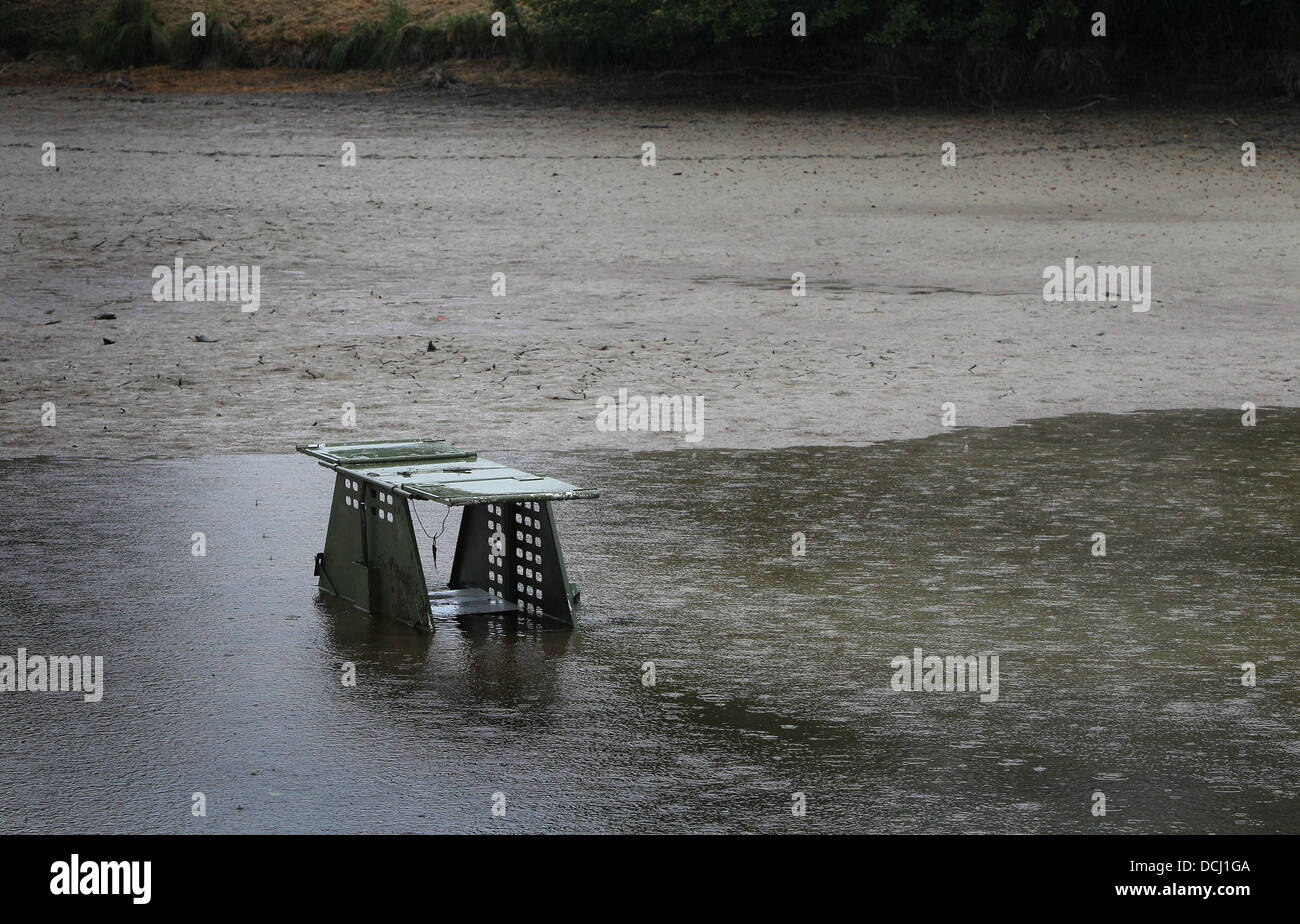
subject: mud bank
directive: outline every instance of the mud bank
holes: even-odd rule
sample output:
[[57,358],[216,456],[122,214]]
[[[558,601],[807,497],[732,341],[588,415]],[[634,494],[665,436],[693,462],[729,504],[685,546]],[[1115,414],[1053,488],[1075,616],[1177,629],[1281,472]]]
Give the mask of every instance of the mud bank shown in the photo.
[[[18,88],[2,99],[6,138],[0,146],[0,456],[83,453],[109,457],[279,451],[300,440],[432,433],[486,448],[773,448],[800,444],[853,445],[938,432],[943,402],[954,402],[958,426],[993,426],[1069,412],[1300,405],[1300,314],[1296,306],[1300,120],[1283,105],[1244,112],[1117,113],[1032,111],[986,116],[713,111],[631,106],[578,107],[421,93],[193,97]],[[1043,302],[1043,269],[1075,262],[1152,266],[1152,310],[1133,313],[1126,304]],[[260,310],[246,314],[237,303],[153,302],[151,269],[180,257],[188,264],[260,266]],[[618,394],[704,396],[703,442],[687,445],[681,433],[607,432],[596,427],[597,399]],[[43,141],[57,144],[58,170],[40,166]],[[1240,165],[1242,142],[1258,145],[1258,167]],[[955,143],[957,167],[940,166],[940,146]],[[342,144],[356,143],[357,166],[340,166]],[[794,272],[807,274],[807,295],[791,296]],[[640,164],[645,141],[656,144],[657,166]],[[57,426],[41,426],[46,403],[56,406]],[[494,273],[504,273],[505,296],[493,296]],[[343,428],[346,405],[355,408],[355,429]]]

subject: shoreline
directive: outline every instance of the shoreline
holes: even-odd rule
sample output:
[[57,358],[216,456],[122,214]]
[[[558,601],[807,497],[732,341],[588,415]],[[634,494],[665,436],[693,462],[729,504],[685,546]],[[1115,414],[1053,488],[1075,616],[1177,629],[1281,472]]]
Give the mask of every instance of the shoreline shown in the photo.
[[[511,457],[530,457],[540,453],[562,452],[567,456],[599,455],[612,453],[669,454],[679,451],[695,453],[752,454],[761,455],[849,450],[869,450],[883,443],[914,442],[998,430],[1057,424],[1080,418],[1113,418],[1117,421],[1184,413],[1193,416],[1220,415],[1223,427],[1234,429],[1240,426],[1241,408],[1176,407],[1172,408],[1140,408],[1124,411],[1077,411],[1060,415],[1018,419],[1007,423],[984,425],[965,425],[953,428],[938,427],[932,431],[895,437],[889,436],[864,442],[848,442],[767,446],[722,446],[686,444],[679,447],[587,445],[574,448],[495,444],[483,446],[461,437],[462,447],[482,455],[502,455]],[[118,464],[148,464],[189,463],[277,457],[297,458],[296,444],[276,449],[272,447],[225,451],[135,455],[88,454],[72,456],[51,452],[0,456],[0,466],[36,463],[63,463],[77,465],[93,463]],[[1286,414],[1300,409],[1299,405],[1257,406],[1257,426],[1267,427],[1274,413]],[[386,437],[339,430],[329,431],[328,438],[333,443],[382,439]],[[454,442],[458,437],[450,432],[430,433],[389,433],[393,439],[435,439]],[[317,434],[311,440],[323,440]]]
[[1058,114],[1217,111],[1236,113],[1285,112],[1297,101],[1266,92],[1243,93],[1230,88],[1198,87],[1173,96],[1148,88],[1123,97],[1096,91],[1017,98],[980,106],[922,98],[897,101],[888,90],[856,88],[839,96],[801,89],[796,83],[746,81],[742,76],[685,71],[581,72],[560,67],[516,64],[503,57],[447,59],[436,64],[385,69],[352,68],[338,72],[286,65],[178,67],[168,64],[102,69],[89,68],[68,52],[36,51],[25,60],[0,61],[0,94],[89,91],[108,96],[156,95],[171,96],[310,96],[410,94],[466,99],[494,98],[507,103],[556,106],[637,105],[688,107],[700,110],[795,111],[998,116],[1040,112]]

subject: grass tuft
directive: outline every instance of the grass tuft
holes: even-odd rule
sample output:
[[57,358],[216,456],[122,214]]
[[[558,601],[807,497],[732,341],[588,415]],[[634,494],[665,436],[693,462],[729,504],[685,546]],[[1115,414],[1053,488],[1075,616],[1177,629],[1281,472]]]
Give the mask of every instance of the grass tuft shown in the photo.
[[194,35],[192,20],[185,20],[173,27],[169,41],[172,63],[179,67],[197,67],[202,65],[225,67],[241,66],[250,63],[249,58],[235,29],[221,5],[215,4],[206,12],[206,35],[198,36]]
[[170,58],[170,41],[151,0],[113,0],[104,13],[88,25],[81,42],[83,56],[93,67],[118,68],[147,65]]

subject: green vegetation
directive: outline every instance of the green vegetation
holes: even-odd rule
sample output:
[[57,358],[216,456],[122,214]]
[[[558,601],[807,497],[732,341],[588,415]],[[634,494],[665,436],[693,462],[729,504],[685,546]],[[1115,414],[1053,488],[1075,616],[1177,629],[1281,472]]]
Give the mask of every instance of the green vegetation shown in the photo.
[[238,66],[246,63],[247,55],[235,28],[230,22],[223,8],[218,3],[206,11],[206,35],[195,36],[192,21],[185,21],[172,28],[169,45],[171,53],[170,62],[180,67],[195,67],[204,64],[227,67]]
[[333,72],[354,68],[387,69],[404,66],[423,66],[453,58],[486,57],[506,47],[494,48],[489,13],[454,14],[434,22],[419,24],[412,22],[408,10],[397,0],[389,0],[386,17],[381,23],[362,20],[329,50],[324,66]]
[[[112,0],[74,39],[49,22],[39,29],[0,10],[0,47],[19,58],[38,47],[76,47],[90,67],[114,68],[167,62],[181,67],[277,64],[326,70],[418,68],[465,57],[500,57],[520,65],[641,74],[659,86],[699,80],[714,88],[759,86],[784,91],[846,95],[887,92],[897,97],[981,105],[1030,96],[1124,94],[1149,91],[1178,95],[1191,87],[1300,95],[1300,2],[1293,0],[923,0],[485,0],[484,10],[415,21],[400,0],[390,0],[383,20],[358,22],[344,34],[322,30],[291,40],[279,29],[252,45],[219,6],[208,10],[207,36],[193,36],[188,21],[164,25],[150,0]],[[507,35],[492,35],[492,9],[505,13]],[[792,36],[792,14],[796,9],[806,16],[806,36]],[[1106,14],[1106,37],[1094,36],[1094,10]]]
[[[542,48],[559,47],[566,65],[600,68],[619,63],[656,68],[692,68],[741,73],[751,80],[780,74],[816,84],[915,81],[917,88],[970,101],[1030,94],[1121,92],[1146,86],[1209,83],[1224,89],[1247,87],[1300,94],[1300,4],[1293,0],[984,0],[670,0],[529,0],[528,7],[543,32],[567,37]],[[805,13],[807,37],[792,39],[792,12]],[[1093,36],[1093,12],[1106,14],[1106,38]]]
[[83,53],[90,64],[97,67],[119,67],[145,65],[169,60],[171,52],[169,38],[150,0],[113,0],[102,15],[91,22],[84,34],[82,44]]

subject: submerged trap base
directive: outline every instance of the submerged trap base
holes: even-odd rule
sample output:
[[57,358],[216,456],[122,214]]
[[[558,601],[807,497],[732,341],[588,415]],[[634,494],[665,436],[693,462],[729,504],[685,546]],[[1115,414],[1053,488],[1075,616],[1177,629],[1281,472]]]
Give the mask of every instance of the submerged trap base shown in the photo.
[[520,610],[517,605],[487,591],[476,588],[462,588],[429,592],[430,605],[434,616],[447,617],[516,613]]
[[[513,469],[434,439],[301,445],[296,448],[337,473],[325,548],[315,561],[320,587],[375,615],[389,615],[415,627],[433,630],[433,616],[458,616],[517,612],[571,626],[578,590],[569,582],[550,506],[553,501],[596,497],[598,492]],[[412,500],[427,500],[464,508],[447,590],[429,590],[415,538],[410,506]]]

